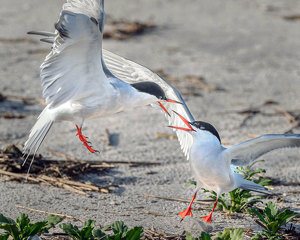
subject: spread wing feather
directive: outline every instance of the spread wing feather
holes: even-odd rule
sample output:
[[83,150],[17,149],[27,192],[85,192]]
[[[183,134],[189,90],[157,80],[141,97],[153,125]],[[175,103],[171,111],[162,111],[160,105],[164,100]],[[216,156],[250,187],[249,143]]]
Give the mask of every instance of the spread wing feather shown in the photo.
[[[160,86],[163,90],[167,98],[183,103],[182,104],[170,103],[163,103],[166,108],[170,114],[170,116],[166,115],[170,125],[175,126],[186,127],[182,121],[173,111],[174,111],[180,114],[189,121],[193,123],[194,119],[178,90],[162,78],[152,71],[145,67],[124,58],[103,49],[103,55],[104,61],[109,70],[117,77],[122,80],[130,84],[141,82],[154,82]],[[194,139],[192,137],[188,132],[173,129],[175,130],[182,149],[188,160],[189,158],[189,151]]]

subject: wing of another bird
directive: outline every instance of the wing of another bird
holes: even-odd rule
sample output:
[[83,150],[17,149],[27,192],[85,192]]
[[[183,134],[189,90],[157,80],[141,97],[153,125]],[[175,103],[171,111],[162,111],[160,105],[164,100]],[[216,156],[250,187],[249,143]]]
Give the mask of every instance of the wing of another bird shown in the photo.
[[[177,112],[189,121],[193,123],[194,119],[178,90],[169,83],[155,73],[149,69],[145,67],[124,58],[103,49],[103,55],[104,61],[109,70],[117,77],[127,83],[132,84],[142,82],[153,82],[159,85],[163,90],[167,98],[183,103],[182,104],[172,103],[163,103],[165,107],[169,112],[170,116],[166,114],[170,125],[182,127],[187,127],[184,123],[173,111]],[[184,131],[180,130],[175,130],[182,149],[188,160],[189,158],[189,151],[192,144],[193,140],[192,136],[188,133]]]
[[107,89],[112,87],[106,79],[101,60],[102,52],[102,40],[103,28],[105,19],[104,6],[103,0],[69,0],[63,6],[58,22],[55,25],[56,30],[54,34],[45,32],[30,32],[33,34],[38,34],[46,37],[44,41],[49,42],[53,42],[52,49],[41,66],[40,72],[43,90],[43,96],[48,104],[52,107],[62,104],[71,99],[82,98],[87,96],[92,91],[98,91],[103,93]]
[[259,157],[273,150],[281,148],[296,147],[300,147],[300,134],[267,134],[244,142],[234,146],[226,149],[224,153],[228,159],[233,165],[240,166],[248,165],[249,164]]

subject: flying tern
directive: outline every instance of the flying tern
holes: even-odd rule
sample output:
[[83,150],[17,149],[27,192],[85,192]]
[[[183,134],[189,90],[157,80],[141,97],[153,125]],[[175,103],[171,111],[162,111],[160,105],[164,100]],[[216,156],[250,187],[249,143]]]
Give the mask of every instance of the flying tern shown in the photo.
[[213,208],[209,215],[202,217],[205,222],[212,223],[212,215],[218,201],[219,196],[223,193],[231,191],[237,188],[270,194],[266,188],[251,181],[244,179],[242,174],[239,174],[234,166],[243,166],[248,165],[256,159],[265,154],[275,149],[291,147],[300,147],[300,134],[267,134],[244,142],[228,148],[222,146],[220,137],[217,131],[211,124],[200,121],[196,121],[192,118],[186,118],[174,110],[174,114],[183,122],[185,126],[179,125],[168,126],[177,130],[175,131],[182,131],[190,135],[190,141],[185,143],[186,148],[189,149],[187,153],[190,159],[190,166],[197,183],[197,187],[191,202],[186,210],[178,213],[183,219],[187,216],[192,216],[191,207],[199,189],[203,188],[217,192],[217,199],[214,204]]
[[[56,31],[54,33],[33,31],[28,33],[43,36],[41,40],[52,44],[52,48],[50,52],[46,57],[40,68],[40,74],[43,90],[43,95],[47,105],[39,116],[37,121],[30,132],[28,140],[24,143],[23,154],[27,155],[26,160],[30,154],[35,155],[46,135],[54,122],[61,121],[70,121],[76,123],[77,134],[84,146],[92,153],[97,152],[90,144],[87,139],[82,133],[82,126],[85,119],[106,116],[122,111],[137,107],[151,104],[160,106],[167,114],[169,114],[164,105],[166,105],[180,102],[167,97],[166,91],[177,91],[170,84],[166,83],[162,86],[154,81],[151,77],[146,78],[141,78],[134,82],[123,81],[112,73],[106,66],[103,58],[102,43],[105,18],[104,5],[104,0],[69,0],[63,5],[59,19],[55,26]],[[108,52],[104,52],[108,56],[115,56]]]

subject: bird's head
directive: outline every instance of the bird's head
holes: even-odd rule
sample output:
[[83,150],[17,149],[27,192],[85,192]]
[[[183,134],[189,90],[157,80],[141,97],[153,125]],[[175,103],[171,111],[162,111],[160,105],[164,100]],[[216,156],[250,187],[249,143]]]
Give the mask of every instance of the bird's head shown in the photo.
[[183,116],[178,113],[174,111],[173,111],[185,124],[188,127],[170,126],[169,127],[179,130],[182,130],[190,133],[193,135],[201,133],[201,131],[205,131],[209,132],[213,135],[221,142],[220,136],[219,135],[216,129],[209,123],[201,121],[197,121],[191,122],[187,121]]
[[148,81],[144,81],[146,82],[140,82],[132,84],[130,85],[138,91],[152,96],[155,97],[158,102],[160,106],[166,113],[166,114],[170,115],[169,113],[162,103],[162,102],[171,103],[175,103],[182,104],[182,103],[172,99],[167,98],[165,93],[163,89],[157,83]]

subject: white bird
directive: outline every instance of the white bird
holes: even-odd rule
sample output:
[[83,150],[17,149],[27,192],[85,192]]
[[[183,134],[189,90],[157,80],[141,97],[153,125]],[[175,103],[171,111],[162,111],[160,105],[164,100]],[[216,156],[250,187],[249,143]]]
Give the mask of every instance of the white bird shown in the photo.
[[[146,81],[152,81],[158,84],[164,90],[166,97],[183,104],[167,104],[165,108],[168,113],[166,115],[172,128],[175,130],[182,149],[185,155],[190,162],[191,169],[197,181],[197,187],[192,200],[188,208],[178,214],[184,219],[185,216],[192,215],[191,208],[193,202],[199,189],[204,188],[215,191],[218,197],[225,192],[231,191],[237,188],[271,194],[266,188],[251,181],[243,179],[243,175],[236,173],[234,166],[242,166],[247,165],[262,155],[275,149],[287,147],[300,147],[300,134],[272,134],[266,135],[253,139],[232,147],[226,148],[222,146],[218,132],[211,124],[199,121],[195,121],[190,111],[178,91],[163,79],[150,70],[138,64],[109,52],[103,49],[103,56],[107,67],[114,75],[126,82],[133,84],[140,82],[142,78]],[[205,222],[211,222],[212,214],[217,204],[217,200],[210,214],[202,218]]]
[[174,112],[185,125],[184,128],[181,123],[179,126],[168,126],[178,131],[182,131],[189,134],[193,139],[189,142],[185,143],[189,150],[188,154],[190,159],[190,166],[197,183],[197,187],[190,204],[187,209],[179,213],[183,220],[187,215],[192,216],[191,207],[199,189],[203,188],[217,192],[217,199],[214,204],[213,208],[209,215],[202,217],[205,222],[212,222],[211,218],[218,201],[219,196],[224,193],[231,191],[237,188],[270,194],[266,188],[251,181],[244,179],[242,175],[236,172],[235,166],[243,166],[248,165],[256,159],[269,152],[276,149],[290,147],[300,147],[300,134],[269,134],[258,137],[228,148],[223,147],[221,143],[220,137],[217,131],[211,124],[200,121],[196,121],[192,118],[184,118],[181,114]]
[[23,154],[27,155],[26,160],[30,154],[35,155],[46,135],[54,122],[61,121],[71,121],[76,124],[77,134],[85,147],[92,153],[97,152],[89,144],[86,137],[81,132],[84,119],[107,116],[122,111],[131,109],[140,106],[152,104],[159,104],[167,114],[169,114],[162,103],[181,103],[166,97],[165,91],[176,91],[172,86],[166,83],[164,88],[151,79],[151,77],[141,78],[137,81],[133,83],[126,82],[121,80],[110,72],[103,61],[102,50],[102,41],[105,18],[104,5],[104,0],[69,0],[63,5],[58,22],[55,25],[56,33],[42,32],[29,32],[29,34],[33,34],[45,36],[41,41],[47,42],[52,44],[52,49],[40,67],[40,73],[43,90],[43,96],[46,100],[47,105],[40,115],[37,121],[31,130],[28,140],[24,143]]

